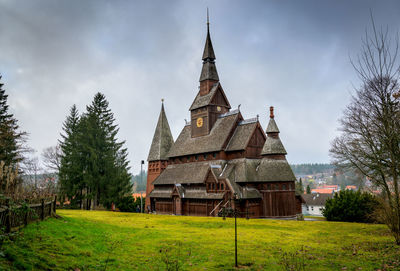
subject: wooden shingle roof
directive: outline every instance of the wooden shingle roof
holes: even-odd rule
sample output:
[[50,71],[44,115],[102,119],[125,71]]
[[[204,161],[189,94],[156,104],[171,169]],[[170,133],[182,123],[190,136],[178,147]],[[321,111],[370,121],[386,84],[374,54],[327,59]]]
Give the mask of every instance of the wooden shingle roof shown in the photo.
[[262,150],[261,155],[267,155],[282,154],[286,155],[287,153],[279,137],[274,137],[268,136],[266,140]]
[[187,125],[183,129],[176,141],[171,148],[170,152],[168,153],[168,157],[175,157],[196,154],[211,152],[216,152],[224,149],[226,143],[229,139],[230,134],[236,126],[237,121],[241,118],[240,112],[230,112],[230,114],[223,115],[218,118],[214,125],[209,134],[204,136],[192,138],[191,135],[191,126]]
[[257,181],[295,181],[296,179],[294,174],[289,164],[286,159],[282,160],[271,159],[267,158],[263,158],[258,168],[257,173]]
[[199,183],[203,183],[205,179],[210,168],[209,163],[205,162],[199,162],[195,163],[191,163],[177,164],[168,165],[166,169],[153,181],[153,185],[178,184]]
[[199,92],[195,98],[189,110],[193,110],[201,107],[209,105],[217,90],[219,85],[219,81],[218,83],[215,83],[208,94],[202,96]]
[[245,124],[240,124],[236,127],[235,131],[228,144],[225,150],[226,151],[231,151],[244,150],[247,146],[250,139],[253,133],[257,126],[257,121],[252,121],[254,122],[243,123]]
[[170,198],[172,197],[172,193],[173,189],[171,188],[166,188],[156,187],[149,193],[148,197],[159,198]]
[[158,121],[155,131],[147,160],[149,161],[168,160],[167,155],[170,149],[174,142],[173,139],[168,122],[165,112],[163,103],[161,109]]
[[286,160],[280,160],[264,158],[262,159],[250,159],[242,158],[228,161],[227,166],[223,173],[221,177],[227,178],[237,183],[256,182],[264,182],[287,181],[294,181],[295,177],[292,170],[290,166]]
[[280,132],[276,123],[274,119],[275,118],[270,118],[270,120],[267,127],[266,131],[267,135],[269,133],[278,133]]

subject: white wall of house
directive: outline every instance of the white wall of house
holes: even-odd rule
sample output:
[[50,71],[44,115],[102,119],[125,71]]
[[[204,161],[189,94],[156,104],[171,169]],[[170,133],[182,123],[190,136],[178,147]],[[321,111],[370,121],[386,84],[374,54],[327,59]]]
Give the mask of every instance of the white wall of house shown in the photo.
[[322,209],[325,207],[321,205],[310,205],[302,204],[302,211],[303,215],[318,216],[323,216],[322,211]]

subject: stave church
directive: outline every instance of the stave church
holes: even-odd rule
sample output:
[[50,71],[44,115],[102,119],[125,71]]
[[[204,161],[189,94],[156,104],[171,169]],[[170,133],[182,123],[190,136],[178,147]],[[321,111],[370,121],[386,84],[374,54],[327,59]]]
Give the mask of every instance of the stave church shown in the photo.
[[198,216],[217,216],[224,207],[233,207],[253,218],[280,217],[294,217],[301,212],[301,198],[295,196],[295,177],[286,159],[286,151],[279,137],[280,132],[275,120],[274,108],[270,107],[269,123],[264,133],[258,118],[243,119],[240,108],[233,110],[220,82],[215,63],[215,55],[210,37],[209,22],[207,22],[207,34],[202,59],[202,66],[199,89],[190,108],[191,121],[186,123],[175,142],[171,133],[163,102],[148,157],[148,170],[146,194],[146,211],[162,214],[168,214]]

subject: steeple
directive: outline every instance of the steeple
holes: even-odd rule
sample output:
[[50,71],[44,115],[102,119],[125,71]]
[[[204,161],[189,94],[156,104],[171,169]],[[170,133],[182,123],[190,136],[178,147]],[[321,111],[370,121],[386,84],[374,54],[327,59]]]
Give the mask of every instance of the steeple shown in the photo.
[[153,138],[150,150],[147,161],[153,161],[168,160],[167,155],[170,149],[174,142],[173,139],[168,122],[165,112],[164,107],[164,100],[162,99],[161,111],[159,117],[155,132]]
[[288,154],[287,153],[279,137],[280,132],[274,119],[274,108],[272,105],[270,108],[270,120],[267,127],[266,134],[267,132],[267,137],[261,153],[262,156],[279,156],[284,159],[284,155]]
[[205,95],[209,93],[213,85],[219,81],[219,79],[215,64],[215,55],[212,44],[210,35],[209,26],[209,19],[208,8],[207,11],[207,34],[206,41],[202,57],[203,63],[200,79],[200,94]]
[[208,61],[213,61],[215,60],[215,56],[211,40],[210,36],[209,27],[209,20],[208,7],[207,9],[207,34],[205,46],[203,53],[202,60],[205,61],[210,60]]
[[266,133],[269,134],[274,133],[278,133],[280,132],[274,119],[274,108],[272,105],[270,108],[270,120],[267,127]]

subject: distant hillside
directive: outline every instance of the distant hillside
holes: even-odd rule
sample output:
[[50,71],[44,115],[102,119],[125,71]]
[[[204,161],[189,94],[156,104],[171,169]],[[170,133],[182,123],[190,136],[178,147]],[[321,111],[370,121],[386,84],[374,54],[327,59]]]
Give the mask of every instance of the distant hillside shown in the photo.
[[[132,175],[132,177],[131,181],[133,185],[133,192],[144,192],[146,191],[147,173],[146,171],[143,171],[143,177],[140,173],[137,175]],[[142,177],[142,179],[140,178]]]
[[309,163],[311,164],[295,164],[291,165],[291,167],[295,175],[312,175],[318,173],[333,173],[335,166],[331,164],[326,164],[320,163],[322,164],[314,163],[316,164]]

